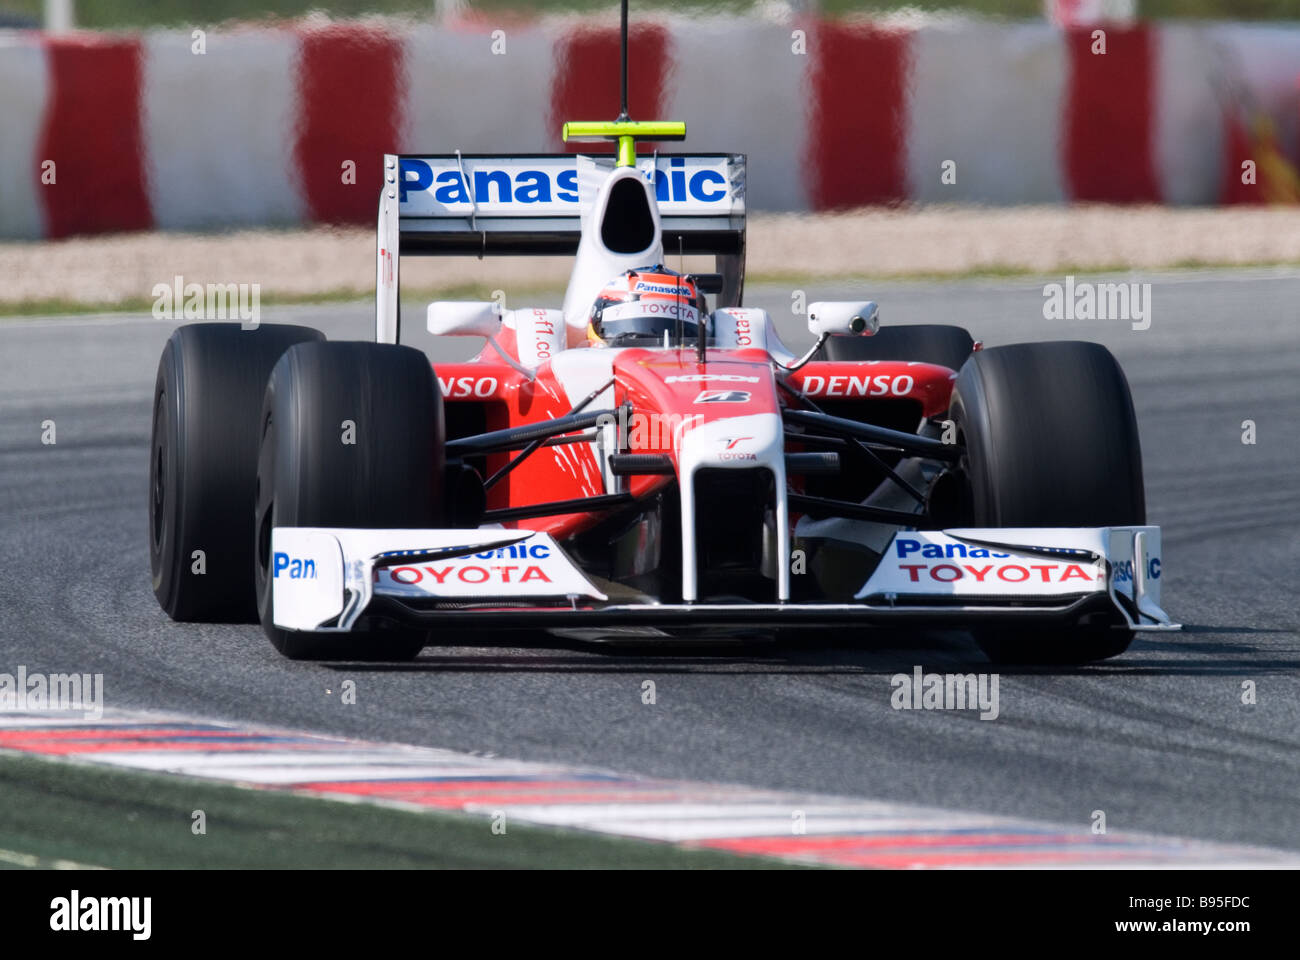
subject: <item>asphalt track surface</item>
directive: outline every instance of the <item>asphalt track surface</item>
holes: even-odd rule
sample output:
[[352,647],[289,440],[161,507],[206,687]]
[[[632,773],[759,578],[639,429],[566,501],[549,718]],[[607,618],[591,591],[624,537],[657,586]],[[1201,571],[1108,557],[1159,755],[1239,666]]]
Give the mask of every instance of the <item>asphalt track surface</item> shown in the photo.
[[[416,663],[398,666],[302,665],[279,658],[256,626],[174,625],[161,613],[150,590],[145,511],[151,390],[158,354],[174,324],[137,316],[0,320],[0,670],[103,672],[108,707],[145,708],[639,773],[866,797],[1083,824],[1103,809],[1110,830],[1136,830],[1300,849],[1300,634],[1296,585],[1300,558],[1300,271],[1276,270],[1150,274],[1152,328],[1135,332],[1127,321],[1044,320],[1042,279],[808,287],[808,300],[875,295],[885,323],[961,322],[989,346],[1021,340],[1079,338],[1104,342],[1119,356],[1132,385],[1142,433],[1150,520],[1164,526],[1165,607],[1187,626],[1183,633],[1141,636],[1124,657],[1088,668],[1001,671],[999,719],[981,722],[975,713],[892,710],[890,676],[898,672],[988,670],[965,633],[862,633],[807,647],[718,647],[679,653],[618,652],[534,636],[528,645],[429,647]],[[266,309],[262,320],[310,323],[341,339],[370,336],[370,310],[365,304]],[[808,343],[785,287],[751,288],[749,303],[771,309],[792,348]],[[435,360],[466,355],[462,342],[430,346]],[[357,704],[339,702],[343,679],[357,681]],[[57,444],[40,443],[44,420],[56,421]],[[657,684],[657,704],[641,703],[644,680]],[[1242,444],[1243,420],[1256,423],[1257,443]],[[1246,681],[1254,683],[1256,704],[1241,703]]]

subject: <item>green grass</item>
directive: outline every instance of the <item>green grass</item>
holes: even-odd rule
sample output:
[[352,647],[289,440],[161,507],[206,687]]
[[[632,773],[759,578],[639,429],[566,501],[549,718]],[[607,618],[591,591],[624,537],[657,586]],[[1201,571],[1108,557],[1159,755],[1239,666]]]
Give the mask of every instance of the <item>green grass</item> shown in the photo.
[[[102,313],[125,313],[150,314],[155,301],[151,298],[129,298],[112,301],[83,301],[60,298],[45,298],[6,302],[0,300],[0,318],[97,314]],[[264,307],[269,306],[367,301],[373,305],[374,289],[338,288],[329,290],[297,294],[279,294],[261,295],[258,303]],[[439,288],[403,290],[403,300],[437,299],[490,300],[493,287],[474,285],[455,285]],[[553,288],[526,291],[552,297],[563,292],[563,286],[559,283]]]
[[[90,28],[107,29],[220,23],[229,20],[249,20],[300,16],[311,10],[322,10],[335,17],[351,17],[373,13],[430,16],[434,5],[432,0],[80,0],[76,4],[77,24]],[[1042,0],[821,0],[820,9],[831,16],[858,13],[884,13],[902,8],[930,11],[954,11],[1010,19],[1042,19]],[[1300,14],[1295,0],[1139,0],[1139,12],[1147,19],[1205,18],[1243,20],[1295,19]],[[470,0],[469,7],[482,11],[586,12],[618,10],[616,0]],[[742,14],[753,6],[748,0],[632,0],[633,13],[670,8],[684,11],[729,9]],[[0,12],[22,15],[40,21],[43,0],[0,0]]]
[[1224,263],[1192,258],[1155,266],[1137,268],[1130,264],[1120,262],[1096,265],[1060,264],[1045,269],[1008,265],[982,266],[963,271],[909,271],[874,273],[848,273],[829,275],[810,275],[806,273],[766,272],[746,273],[746,286],[771,285],[809,288],[839,283],[923,282],[940,283],[987,279],[1053,277],[1069,274],[1077,276],[1095,276],[1122,273],[1154,273],[1172,270],[1226,270],[1300,266],[1294,261],[1262,261],[1242,263]]
[[[151,298],[128,298],[111,301],[83,301],[60,298],[45,298],[8,302],[0,301],[0,317],[18,317],[80,315],[103,313],[125,313],[150,314],[155,301]],[[343,288],[335,290],[297,295],[260,296],[259,301],[260,306],[309,303],[338,302],[366,299],[373,300],[373,291]]]
[[[546,868],[727,869],[788,867],[775,861],[585,833],[506,824],[506,833],[493,835],[489,819],[433,812],[414,812],[244,788],[193,779],[125,771],[40,758],[0,755],[0,867],[52,867],[56,861],[110,868],[322,869],[429,868]],[[192,833],[193,811],[202,810],[206,817],[206,835]]]

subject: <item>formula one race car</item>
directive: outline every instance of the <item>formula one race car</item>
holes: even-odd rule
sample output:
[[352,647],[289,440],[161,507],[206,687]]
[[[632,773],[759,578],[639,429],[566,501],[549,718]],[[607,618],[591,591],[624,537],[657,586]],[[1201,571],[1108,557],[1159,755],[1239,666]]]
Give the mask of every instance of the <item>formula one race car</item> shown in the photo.
[[[174,620],[259,619],[276,648],[292,659],[402,659],[476,629],[554,631],[595,640],[667,641],[829,628],[944,626],[970,630],[994,661],[1083,662],[1123,653],[1135,630],[1176,629],[1160,606],[1161,532],[1146,523],[1139,439],[1128,384],[1111,353],[1086,342],[1034,343],[983,349],[960,326],[881,327],[874,302],[817,302],[806,311],[816,345],[800,357],[783,346],[766,311],[742,307],[745,157],[664,153],[638,160],[635,139],[681,139],[685,125],[626,121],[566,125],[566,139],[614,138],[618,155],[387,156],[378,217],[376,342],[328,342],[315,330],[278,325],[191,324],[175,330],[161,358],[156,388],[151,463],[150,539],[154,592]],[[399,254],[560,253],[577,254],[562,308],[503,309],[495,302],[429,304],[431,333],[486,338],[473,361],[435,365],[400,339]],[[665,252],[714,255],[716,273],[685,273],[665,266]]]

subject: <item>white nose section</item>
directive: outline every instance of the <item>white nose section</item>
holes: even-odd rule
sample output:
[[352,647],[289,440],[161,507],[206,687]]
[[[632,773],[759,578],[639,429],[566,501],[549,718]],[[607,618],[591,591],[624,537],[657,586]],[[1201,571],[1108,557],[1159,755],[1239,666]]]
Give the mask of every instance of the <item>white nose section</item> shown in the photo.
[[660,215],[652,187],[641,172],[631,167],[615,167],[601,184],[590,207],[583,206],[581,236],[563,308],[565,323],[572,330],[585,332],[588,314],[597,295],[607,282],[627,270],[657,264],[663,262],[663,253]]
[[775,526],[777,537],[778,575],[778,600],[785,601],[790,599],[790,545],[784,447],[784,426],[779,414],[764,413],[711,421],[684,432],[678,450],[682,532],[682,595],[685,602],[698,601],[699,579],[697,566],[695,473],[702,468],[770,469],[774,478],[775,502]]

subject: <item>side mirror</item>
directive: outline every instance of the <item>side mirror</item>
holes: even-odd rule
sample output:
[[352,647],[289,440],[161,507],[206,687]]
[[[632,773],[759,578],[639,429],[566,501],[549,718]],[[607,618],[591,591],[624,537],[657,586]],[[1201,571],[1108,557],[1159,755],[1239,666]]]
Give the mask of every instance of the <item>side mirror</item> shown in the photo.
[[836,334],[845,334],[871,336],[879,329],[879,310],[876,302],[820,301],[808,306],[808,328],[816,336]]
[[427,328],[430,334],[441,336],[476,336],[491,337],[498,332],[501,321],[501,311],[498,302],[439,301],[430,303],[427,309]]

